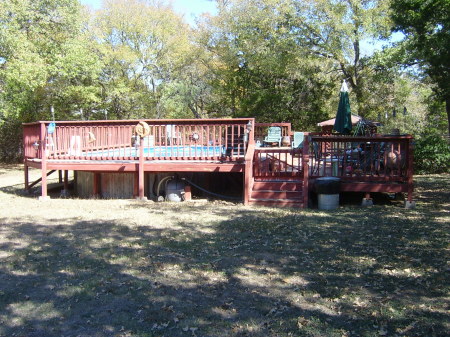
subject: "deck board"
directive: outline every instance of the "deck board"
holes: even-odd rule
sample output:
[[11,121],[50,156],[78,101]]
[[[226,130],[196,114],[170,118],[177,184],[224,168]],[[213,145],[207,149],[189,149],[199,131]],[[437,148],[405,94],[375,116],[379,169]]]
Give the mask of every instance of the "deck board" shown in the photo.
[[[144,161],[144,171],[179,172],[243,172],[245,165],[243,162],[226,162],[202,160],[190,161],[192,160],[152,160],[150,161]],[[47,170],[75,170],[90,171],[113,172],[135,172],[139,164],[139,160],[46,160],[46,166]],[[41,168],[41,160],[26,160],[26,165],[35,168]]]

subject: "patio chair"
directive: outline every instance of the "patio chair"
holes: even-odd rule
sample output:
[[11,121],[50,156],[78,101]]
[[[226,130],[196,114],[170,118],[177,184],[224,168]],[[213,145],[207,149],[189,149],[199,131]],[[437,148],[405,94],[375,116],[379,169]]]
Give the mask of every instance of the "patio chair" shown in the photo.
[[293,150],[297,149],[301,149],[303,148],[304,134],[303,132],[294,132],[294,138],[292,143],[291,146]]
[[277,143],[279,147],[281,147],[282,135],[282,131],[281,127],[277,126],[271,126],[273,127],[269,127],[267,136],[264,138],[263,143],[264,144],[270,144]]

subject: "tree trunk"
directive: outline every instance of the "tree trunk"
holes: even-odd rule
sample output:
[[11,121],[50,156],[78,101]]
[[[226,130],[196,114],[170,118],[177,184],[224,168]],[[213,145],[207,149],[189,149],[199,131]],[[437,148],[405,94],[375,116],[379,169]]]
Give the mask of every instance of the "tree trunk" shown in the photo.
[[192,103],[188,103],[188,107],[197,119],[201,119],[201,117],[197,110],[193,105]]

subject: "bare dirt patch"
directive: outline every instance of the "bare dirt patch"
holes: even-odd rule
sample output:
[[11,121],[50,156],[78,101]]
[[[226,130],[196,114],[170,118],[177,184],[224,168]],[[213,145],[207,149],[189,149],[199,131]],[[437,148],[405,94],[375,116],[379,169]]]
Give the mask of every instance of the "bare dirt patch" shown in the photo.
[[331,212],[250,207],[224,202],[194,203],[158,203],[129,200],[87,200],[54,198],[45,202],[23,192],[23,175],[19,167],[0,167],[0,336],[326,336],[445,336],[449,330],[448,293],[448,236],[450,200],[449,195],[450,179],[448,175],[417,177],[416,210],[405,210],[399,205],[380,205],[369,208],[347,206]]

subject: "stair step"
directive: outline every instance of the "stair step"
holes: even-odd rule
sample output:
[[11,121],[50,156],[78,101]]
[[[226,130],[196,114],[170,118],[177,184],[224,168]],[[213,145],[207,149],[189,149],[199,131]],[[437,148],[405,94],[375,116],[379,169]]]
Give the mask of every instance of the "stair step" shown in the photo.
[[298,177],[277,177],[270,176],[266,177],[255,177],[255,182],[294,182],[303,183],[303,179]]
[[304,208],[304,204],[303,201],[298,200],[286,199],[250,199],[249,202],[252,205],[268,206],[275,207],[289,207]]
[[253,190],[251,194],[251,197],[257,199],[291,199],[293,200],[302,199],[303,195],[301,192],[297,191],[285,191],[263,190]]
[[257,182],[255,181],[253,185],[253,190],[265,190],[292,191],[298,191],[302,190],[302,188],[303,184],[298,182],[272,182],[274,181]]
[[280,202],[290,202],[295,203],[304,201],[303,200],[303,198],[265,198],[253,198],[253,197],[249,199],[252,201],[261,201]]
[[258,177],[254,180],[250,199],[249,203],[253,205],[269,206],[274,207],[289,207],[304,208],[303,185],[303,180],[297,176],[296,177],[282,176],[278,176],[276,177]]

